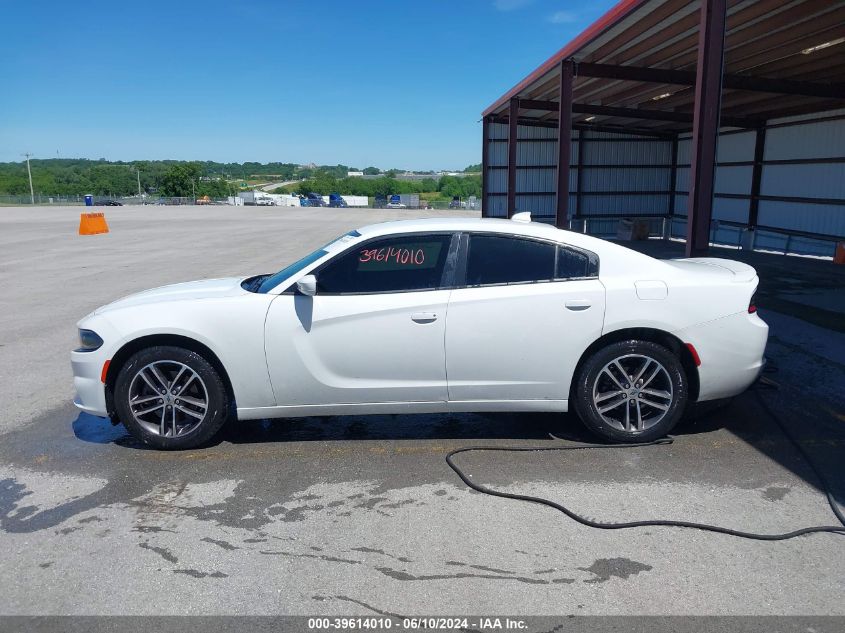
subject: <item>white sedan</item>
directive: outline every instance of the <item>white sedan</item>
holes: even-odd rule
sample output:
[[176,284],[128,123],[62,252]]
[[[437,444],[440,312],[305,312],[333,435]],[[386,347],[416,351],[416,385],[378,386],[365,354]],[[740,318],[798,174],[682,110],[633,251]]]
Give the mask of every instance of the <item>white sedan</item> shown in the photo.
[[188,448],[208,442],[227,420],[354,414],[521,411],[565,412],[572,407],[591,430],[613,441],[647,441],[665,435],[678,421],[688,403],[735,396],[753,383],[761,371],[769,327],[757,316],[753,296],[759,280],[752,266],[716,258],[657,260],[614,243],[530,221],[521,214],[515,220],[429,219],[376,224],[344,235],[274,274],[188,282],[137,293],[100,308],[80,321],[80,347],[71,354],[78,408],[119,422],[143,442],[162,449]]

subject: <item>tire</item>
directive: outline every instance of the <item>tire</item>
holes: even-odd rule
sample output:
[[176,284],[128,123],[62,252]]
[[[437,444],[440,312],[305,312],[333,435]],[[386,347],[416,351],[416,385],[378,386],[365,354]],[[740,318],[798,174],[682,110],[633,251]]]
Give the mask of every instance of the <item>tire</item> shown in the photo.
[[[578,372],[573,391],[575,410],[587,428],[606,439],[616,443],[649,442],[667,435],[684,414],[688,396],[688,382],[679,357],[663,346],[649,341],[629,340],[611,344],[592,354],[583,364]],[[632,383],[631,377],[639,380]]]
[[143,443],[158,449],[171,450],[188,449],[206,444],[218,433],[228,418],[229,400],[227,389],[218,371],[201,355],[183,348],[172,346],[155,346],[138,351],[132,355],[120,370],[115,383],[114,401],[118,419],[132,435]]

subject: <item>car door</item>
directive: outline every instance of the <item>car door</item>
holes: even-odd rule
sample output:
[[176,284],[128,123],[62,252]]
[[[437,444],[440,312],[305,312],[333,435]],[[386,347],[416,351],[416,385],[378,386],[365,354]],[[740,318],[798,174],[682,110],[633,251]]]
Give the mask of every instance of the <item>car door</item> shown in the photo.
[[313,296],[285,292],[270,305],[266,326],[266,354],[277,405],[322,405],[400,402],[445,402],[447,397],[444,342],[446,309],[450,290],[444,288],[444,279],[453,273],[457,239],[453,247],[451,233],[409,234],[378,238],[355,245],[316,269],[317,293]]
[[449,401],[566,400],[576,363],[587,346],[601,336],[605,303],[605,290],[598,278],[598,260],[594,254],[545,241],[506,234],[475,234],[462,236],[459,280],[464,279],[463,287],[457,287],[450,296],[446,328],[446,347]]

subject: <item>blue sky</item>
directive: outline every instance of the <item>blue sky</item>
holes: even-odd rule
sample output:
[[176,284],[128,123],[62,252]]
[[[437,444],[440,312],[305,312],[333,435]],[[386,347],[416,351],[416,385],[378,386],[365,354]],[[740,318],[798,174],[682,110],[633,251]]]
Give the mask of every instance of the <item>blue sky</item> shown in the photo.
[[4,32],[0,44],[0,161],[18,161],[26,150],[38,157],[79,157],[121,160],[169,158],[226,161],[272,161],[420,169],[461,168],[480,161],[480,112],[488,105],[612,6],[612,0],[433,0],[418,2],[395,0],[226,1],[147,0],[134,3],[95,0],[3,2]]

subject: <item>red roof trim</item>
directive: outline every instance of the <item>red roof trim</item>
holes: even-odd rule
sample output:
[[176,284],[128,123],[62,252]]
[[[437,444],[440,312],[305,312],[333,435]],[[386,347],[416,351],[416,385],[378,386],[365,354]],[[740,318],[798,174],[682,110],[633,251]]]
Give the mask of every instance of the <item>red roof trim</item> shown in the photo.
[[486,116],[496,110],[529,85],[552,69],[562,60],[572,55],[610,28],[614,26],[649,0],[622,0],[605,14],[541,65],[529,75],[501,97],[484,111],[482,116]]

